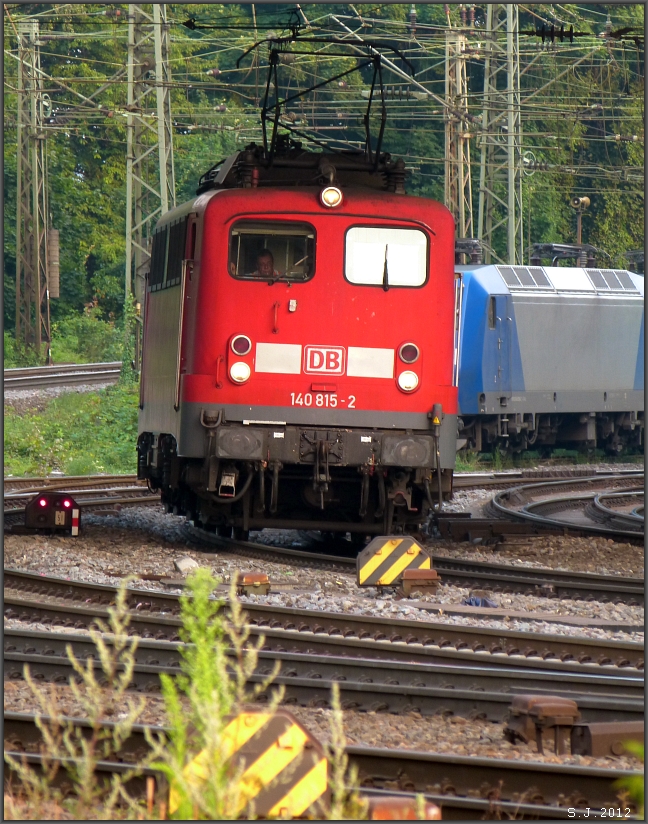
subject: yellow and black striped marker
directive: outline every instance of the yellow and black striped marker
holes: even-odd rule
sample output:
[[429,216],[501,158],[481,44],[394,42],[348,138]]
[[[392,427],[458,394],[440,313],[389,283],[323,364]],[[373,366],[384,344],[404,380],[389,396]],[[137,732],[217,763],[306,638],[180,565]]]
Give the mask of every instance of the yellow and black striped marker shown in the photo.
[[[223,732],[219,749],[232,775],[239,775],[238,792],[232,793],[233,818],[243,814],[248,806],[253,806],[255,817],[270,818],[321,817],[329,803],[328,780],[328,763],[322,747],[289,712],[279,709],[272,713],[246,711],[229,721]],[[203,749],[183,770],[184,779],[193,787],[198,787],[209,779],[208,753]],[[169,796],[169,813],[174,814],[180,805],[180,794],[172,785]]]
[[357,580],[359,586],[390,586],[400,582],[404,571],[408,569],[431,569],[431,560],[429,555],[412,537],[381,536],[373,539],[363,551],[357,556]]

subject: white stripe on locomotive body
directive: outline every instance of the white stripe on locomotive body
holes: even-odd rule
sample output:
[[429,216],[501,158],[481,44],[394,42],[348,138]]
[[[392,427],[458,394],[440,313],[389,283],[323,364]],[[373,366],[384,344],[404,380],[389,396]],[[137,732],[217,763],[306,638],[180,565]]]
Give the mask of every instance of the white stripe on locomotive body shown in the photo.
[[349,347],[347,357],[347,376],[352,377],[385,378],[394,378],[394,350],[382,348]]
[[255,372],[285,374],[301,374],[302,346],[294,344],[256,343]]
[[[395,349],[368,347],[349,347],[346,353],[346,375],[350,377],[393,379],[394,371]],[[289,374],[302,374],[302,345],[293,344],[256,343],[255,372],[260,373]]]

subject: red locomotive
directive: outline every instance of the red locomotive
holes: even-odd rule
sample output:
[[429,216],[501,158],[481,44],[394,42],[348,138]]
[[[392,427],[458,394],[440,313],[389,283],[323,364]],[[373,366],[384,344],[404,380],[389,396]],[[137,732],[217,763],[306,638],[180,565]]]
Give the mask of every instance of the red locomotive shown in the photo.
[[269,527],[314,529],[357,536],[411,530],[424,521],[431,508],[451,493],[457,430],[457,353],[460,287],[454,273],[454,223],[450,212],[438,202],[404,194],[405,164],[382,155],[375,162],[351,153],[315,153],[288,144],[268,161],[254,144],[203,175],[197,198],[163,215],[155,230],[146,295],[138,445],[138,475],[160,490],[168,508],[224,535]]

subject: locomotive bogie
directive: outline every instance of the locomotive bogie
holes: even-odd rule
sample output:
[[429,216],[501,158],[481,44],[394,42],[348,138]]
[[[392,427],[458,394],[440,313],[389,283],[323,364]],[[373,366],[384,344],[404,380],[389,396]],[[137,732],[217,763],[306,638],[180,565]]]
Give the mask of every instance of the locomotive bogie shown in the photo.
[[467,447],[479,451],[493,449],[516,452],[530,448],[560,445],[605,449],[614,455],[626,447],[641,447],[644,424],[643,371],[643,278],[627,271],[548,267],[508,267],[487,265],[461,268],[464,287],[459,378],[460,423],[458,436]]

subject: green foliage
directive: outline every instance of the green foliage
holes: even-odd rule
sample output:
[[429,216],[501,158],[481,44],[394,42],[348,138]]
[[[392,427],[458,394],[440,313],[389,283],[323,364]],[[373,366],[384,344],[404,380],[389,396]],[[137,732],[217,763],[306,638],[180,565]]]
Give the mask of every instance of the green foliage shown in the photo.
[[4,368],[32,367],[41,365],[42,358],[38,358],[34,350],[23,346],[15,340],[15,336],[10,332],[4,329],[3,351],[4,349]]
[[[145,700],[128,692],[135,664],[135,653],[139,638],[127,635],[130,618],[127,602],[128,578],[122,582],[114,605],[108,608],[109,622],[95,621],[98,628],[90,631],[97,655],[80,662],[69,644],[65,651],[76,675],[70,682],[70,690],[86,721],[85,731],[65,718],[65,713],[55,691],[42,687],[30,676],[29,665],[25,665],[25,681],[40,710],[35,722],[42,736],[42,772],[31,767],[24,761],[5,755],[5,759],[19,777],[23,793],[26,797],[27,814],[13,814],[12,804],[9,810],[9,818],[60,818],[113,820],[118,817],[143,817],[140,802],[130,796],[126,789],[127,783],[142,772],[158,754],[157,747],[122,773],[112,775],[107,782],[98,771],[99,762],[106,760],[114,760],[145,709]],[[116,718],[108,728],[104,723],[108,715]],[[73,794],[68,794],[64,784],[72,786]],[[95,672],[95,663],[99,663],[100,677]],[[110,643],[105,642],[107,633],[111,639]],[[115,716],[117,706],[121,711]],[[56,814],[43,815],[45,811]]]
[[[529,151],[549,169],[524,173],[522,191],[526,261],[532,242],[575,241],[575,215],[568,202],[573,195],[588,195],[593,203],[583,216],[583,240],[607,251],[614,266],[624,265],[624,252],[643,246],[643,185],[644,142],[643,57],[630,41],[612,42],[601,37],[608,12],[613,30],[628,27],[643,31],[644,5],[535,4],[533,9],[519,6],[521,31],[552,22],[592,34],[579,41],[542,47],[533,36],[520,36],[523,152]],[[61,298],[50,301],[53,324],[79,314],[94,301],[98,319],[119,322],[124,312],[126,136],[126,83],[110,81],[126,59],[126,4],[119,5],[121,19],[110,17],[97,4],[81,3],[69,7],[27,3],[10,9],[5,17],[4,233],[4,322],[8,330],[15,326],[16,141],[17,75],[15,25],[28,15],[38,14],[42,34],[66,36],[50,40],[41,51],[42,70],[64,83],[52,96],[56,121],[46,127],[50,222],[61,231]],[[280,35],[288,32],[290,20],[308,18],[313,35],[346,35],[344,26],[403,50],[414,65],[417,80],[440,97],[444,95],[446,25],[462,26],[459,4],[450,5],[447,17],[442,4],[415,4],[419,27],[414,38],[408,28],[410,4],[313,4],[299,13],[285,4],[190,4],[168,5],[171,36],[173,137],[177,203],[193,197],[201,173],[250,141],[260,141],[259,106],[266,77],[269,50],[263,45],[235,67],[242,53],[271,29]],[[444,199],[444,121],[438,99],[416,101],[389,100],[383,149],[405,159],[410,172],[406,187],[411,194]],[[306,134],[362,146],[365,103],[359,93],[368,89],[370,70],[347,76],[347,87],[323,87],[294,106]],[[485,6],[477,6],[475,35],[469,35],[468,77],[473,208],[476,225],[480,160],[479,127],[483,97]],[[356,56],[331,58],[318,46],[304,42],[295,61],[280,66],[281,89],[292,92],[356,64]],[[404,89],[408,83],[385,67],[384,82]],[[505,254],[505,225],[495,243],[498,253]],[[377,106],[370,120],[374,137],[380,124]],[[182,24],[189,18],[208,28],[191,30]],[[97,100],[96,110],[77,95]],[[213,68],[221,70],[218,77],[205,75]],[[46,79],[47,93],[57,84]]]
[[[637,807],[637,820],[644,820],[644,802],[645,798],[644,794],[645,793],[643,772],[639,775],[621,779],[616,782],[616,786],[625,792],[630,800]],[[644,762],[644,744],[634,741],[627,741],[624,745],[628,752]]]
[[51,346],[54,363],[70,362],[85,363],[118,361],[124,357],[124,331],[114,323],[100,319],[98,308],[92,308],[78,315],[72,315],[52,325],[52,341]]
[[[173,819],[221,820],[236,819],[247,806],[239,785],[240,774],[233,774],[228,761],[229,754],[224,733],[229,720],[228,715],[237,713],[268,687],[278,671],[278,666],[267,679],[248,690],[246,682],[255,669],[258,651],[265,641],[262,636],[251,644],[246,618],[237,599],[235,583],[230,588],[229,609],[225,612],[223,602],[211,597],[218,583],[207,569],[199,568],[189,578],[181,599],[182,639],[189,645],[182,650],[181,674],[174,678],[161,674],[162,692],[171,729],[168,742],[156,767],[166,775],[172,788]],[[277,690],[266,711],[272,713],[281,699],[283,691]],[[186,768],[199,755],[201,778]]]
[[16,476],[45,474],[58,469],[68,474],[131,473],[137,468],[135,447],[137,436],[138,389],[133,383],[123,382],[98,392],[63,394],[51,400],[42,412],[16,412],[10,407],[5,408],[4,446],[5,450],[5,473]]

